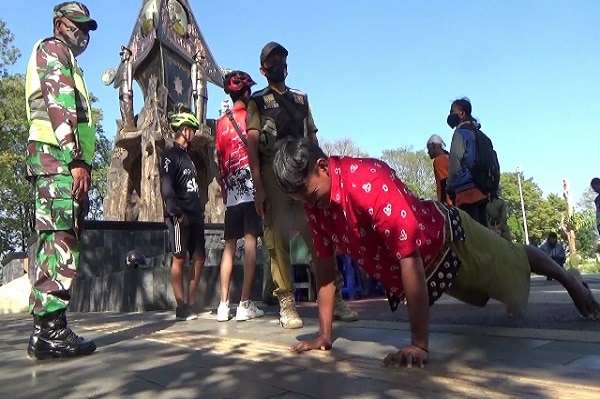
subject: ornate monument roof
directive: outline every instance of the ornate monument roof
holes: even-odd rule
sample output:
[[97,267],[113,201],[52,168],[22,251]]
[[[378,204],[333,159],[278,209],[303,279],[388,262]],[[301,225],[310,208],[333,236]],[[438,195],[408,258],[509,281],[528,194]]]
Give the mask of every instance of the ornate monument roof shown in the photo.
[[[190,65],[194,63],[195,56],[201,60],[200,64],[203,68],[203,75],[206,80],[222,88],[222,76],[219,67],[205,41],[187,0],[144,0],[142,6],[127,47],[131,52],[134,78],[137,77],[136,70],[146,61],[152,50],[158,44],[177,54]],[[125,66],[121,64],[117,72],[116,77],[124,75],[121,70]],[[118,87],[120,81],[115,81],[114,86]]]

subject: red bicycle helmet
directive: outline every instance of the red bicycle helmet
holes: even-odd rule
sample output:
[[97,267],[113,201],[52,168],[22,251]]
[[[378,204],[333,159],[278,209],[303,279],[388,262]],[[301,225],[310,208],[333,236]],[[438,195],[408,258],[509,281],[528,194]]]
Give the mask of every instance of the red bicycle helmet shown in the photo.
[[225,93],[229,94],[234,93],[238,93],[248,89],[252,86],[256,84],[252,79],[248,73],[241,71],[232,71],[225,75],[224,80],[224,87]]

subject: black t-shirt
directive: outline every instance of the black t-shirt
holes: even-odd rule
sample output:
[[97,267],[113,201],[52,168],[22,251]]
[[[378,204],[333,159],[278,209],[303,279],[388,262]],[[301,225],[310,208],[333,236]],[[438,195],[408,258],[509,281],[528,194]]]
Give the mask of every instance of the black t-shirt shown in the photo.
[[195,166],[187,152],[179,143],[175,142],[172,148],[165,152],[161,160],[160,176],[161,178],[161,190],[165,211],[165,216],[176,217],[180,216],[182,213],[191,220],[199,220],[203,219],[204,208],[200,200],[197,179],[197,174]]

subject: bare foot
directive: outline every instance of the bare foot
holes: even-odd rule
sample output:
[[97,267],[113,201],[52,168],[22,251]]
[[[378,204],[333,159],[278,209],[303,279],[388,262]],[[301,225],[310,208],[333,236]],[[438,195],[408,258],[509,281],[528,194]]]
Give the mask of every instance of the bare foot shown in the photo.
[[572,268],[566,271],[570,278],[570,280],[566,287],[569,294],[570,295],[582,318],[588,320],[600,320],[600,304],[595,300],[591,291],[585,282],[584,282],[582,277],[578,270]]

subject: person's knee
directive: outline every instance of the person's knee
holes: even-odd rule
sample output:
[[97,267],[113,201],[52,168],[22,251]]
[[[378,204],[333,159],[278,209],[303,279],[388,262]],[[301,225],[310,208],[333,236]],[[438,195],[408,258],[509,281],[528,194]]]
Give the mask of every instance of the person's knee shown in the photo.
[[244,237],[244,245],[246,248],[251,247],[251,248],[255,248],[257,243],[257,236],[254,234],[246,234]]
[[244,255],[246,259],[250,258],[255,259],[257,256],[257,251],[256,246],[249,246],[244,248]]
[[195,266],[200,265],[200,266],[204,265],[205,261],[205,256],[204,252],[200,252],[193,255],[193,263]]
[[183,253],[176,253],[178,254],[173,254],[172,261],[172,267],[183,267],[184,261],[185,263],[186,255]]

